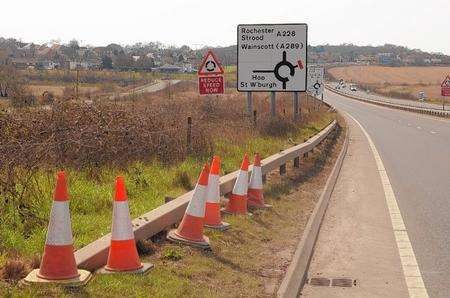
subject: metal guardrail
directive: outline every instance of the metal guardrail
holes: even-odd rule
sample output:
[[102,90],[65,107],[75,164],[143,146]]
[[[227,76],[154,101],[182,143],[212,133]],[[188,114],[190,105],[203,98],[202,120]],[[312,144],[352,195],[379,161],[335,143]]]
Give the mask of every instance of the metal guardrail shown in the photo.
[[358,96],[337,90],[325,84],[326,89],[337,94],[357,100],[378,105],[398,109],[418,113],[431,115],[446,118],[450,118],[450,111],[446,110],[439,110],[432,108],[428,108],[418,107],[410,105],[397,104],[389,102],[382,101],[365,98],[361,96]]
[[[182,218],[192,195],[192,190],[169,202],[150,211],[140,216],[132,221],[136,241],[146,239],[179,222]],[[336,119],[324,129],[303,143],[296,145],[262,160],[262,173],[263,175],[278,168],[283,168],[288,161],[298,159],[304,154],[312,150],[322,142],[337,126]],[[93,271],[105,265],[107,260],[111,235],[107,234],[75,252],[76,261],[78,268]],[[238,172],[236,171],[220,177],[220,194],[224,195],[231,192],[235,182]],[[254,168],[250,165],[249,172]]]

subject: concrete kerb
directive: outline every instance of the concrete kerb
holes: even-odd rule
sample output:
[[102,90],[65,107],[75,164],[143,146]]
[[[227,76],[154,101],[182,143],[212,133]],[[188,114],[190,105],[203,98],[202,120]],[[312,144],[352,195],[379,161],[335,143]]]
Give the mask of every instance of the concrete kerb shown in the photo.
[[[192,195],[192,191],[184,194],[175,199],[144,214],[132,221],[135,239],[136,241],[148,239],[149,238],[181,221],[190,199]],[[261,161],[262,165],[261,169],[263,175],[278,168],[283,164],[310,151],[324,140],[337,126],[337,122],[334,119],[328,126],[305,142],[289,148],[279,153],[273,155]],[[78,268],[87,270],[94,271],[104,266],[107,260],[110,243],[111,235],[107,234],[75,252],[75,257]],[[238,171],[236,171],[220,177],[219,183],[221,196],[222,196],[232,191]],[[249,175],[253,168],[251,165],[249,171]]]
[[298,296],[305,283],[308,268],[313,254],[314,248],[320,229],[321,224],[338,177],[346,154],[349,142],[349,132],[347,128],[343,147],[341,151],[319,199],[309,219],[301,239],[297,247],[292,260],[277,292],[277,297],[288,298]]

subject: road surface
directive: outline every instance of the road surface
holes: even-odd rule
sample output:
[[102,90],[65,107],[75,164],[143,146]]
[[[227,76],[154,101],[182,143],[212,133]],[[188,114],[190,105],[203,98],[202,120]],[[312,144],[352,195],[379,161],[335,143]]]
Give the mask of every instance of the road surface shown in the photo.
[[[358,280],[358,286],[349,289],[320,287],[307,285],[302,293],[306,297],[322,297],[333,296],[352,297],[364,296],[407,297],[409,290],[421,297],[420,283],[422,279],[429,297],[450,297],[450,120],[381,107],[357,101],[326,91],[325,100],[347,115],[351,131],[349,153],[346,158],[319,236],[309,273],[310,277],[320,274],[327,277],[348,276]],[[405,263],[417,261],[419,272],[408,273],[402,269]],[[412,256],[405,256],[400,247],[412,247]],[[404,224],[403,231],[398,231],[392,223],[401,224],[401,218]],[[398,204],[398,214],[391,212],[391,206]],[[407,283],[405,277],[399,279],[400,274],[411,276]],[[373,152],[370,141],[377,152]],[[384,170],[380,170],[380,163]]]
[[126,92],[111,95],[110,99],[114,99],[146,93],[151,93],[160,91],[168,87],[168,86],[172,86],[177,84],[181,81],[179,80],[166,80],[162,81],[158,81],[142,86],[138,87],[133,90]]
[[[346,88],[338,90],[342,92],[348,93],[354,96],[361,96],[368,99],[396,104],[424,108],[428,109],[443,110],[443,107],[441,103],[432,103],[424,101],[411,100],[392,98],[390,98],[376,94],[366,92],[361,90],[355,91],[350,91],[348,87]],[[450,110],[450,103],[448,99],[445,101],[444,110]],[[332,88],[336,87],[336,83],[331,84]]]

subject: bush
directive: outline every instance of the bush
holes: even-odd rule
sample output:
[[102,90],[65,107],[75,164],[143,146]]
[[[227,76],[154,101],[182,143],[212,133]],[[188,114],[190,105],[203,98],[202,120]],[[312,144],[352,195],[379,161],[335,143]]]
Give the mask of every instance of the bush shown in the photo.
[[298,128],[295,123],[288,119],[279,117],[275,117],[264,121],[258,125],[258,128],[261,134],[271,136],[278,137],[283,136],[287,136],[291,133],[292,133],[296,132]]

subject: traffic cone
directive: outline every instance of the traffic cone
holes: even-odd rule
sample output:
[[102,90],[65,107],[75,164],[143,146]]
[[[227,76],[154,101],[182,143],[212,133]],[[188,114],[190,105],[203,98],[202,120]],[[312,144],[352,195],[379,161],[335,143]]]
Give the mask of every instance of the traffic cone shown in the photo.
[[209,166],[205,164],[200,175],[197,183],[193,192],[192,197],[187,207],[186,211],[180,224],[176,230],[171,230],[168,234],[167,238],[172,241],[197,247],[204,248],[210,248],[209,238],[203,235],[203,229],[205,212],[206,194],[206,188],[208,184]]
[[111,236],[111,241],[107,263],[105,267],[98,272],[101,273],[144,273],[154,266],[148,263],[141,263],[139,257],[136,246],[132,224],[129,212],[128,199],[123,176],[117,176],[115,184],[115,191],[113,211],[113,216]]
[[205,223],[204,225],[209,228],[221,230],[225,230],[229,228],[230,224],[222,221],[221,217],[220,206],[219,200],[220,200],[219,178],[220,172],[220,157],[214,155],[211,166],[211,170],[209,174],[208,184],[206,190],[206,200]]
[[248,176],[248,171],[249,163],[248,156],[249,155],[245,154],[233,189],[226,207],[223,211],[229,214],[248,214],[247,208],[247,204]]
[[54,194],[54,198],[52,206],[44,251],[39,269],[34,270],[24,279],[25,283],[57,283],[72,286],[80,286],[86,284],[89,280],[91,276],[90,272],[83,270],[77,270],[74,254],[69,205],[69,200],[65,173],[62,171],[57,173],[57,180]]
[[263,186],[261,166],[261,160],[260,156],[257,152],[254,157],[254,161],[253,168],[248,189],[248,206],[254,208],[271,208],[272,206],[264,203]]

